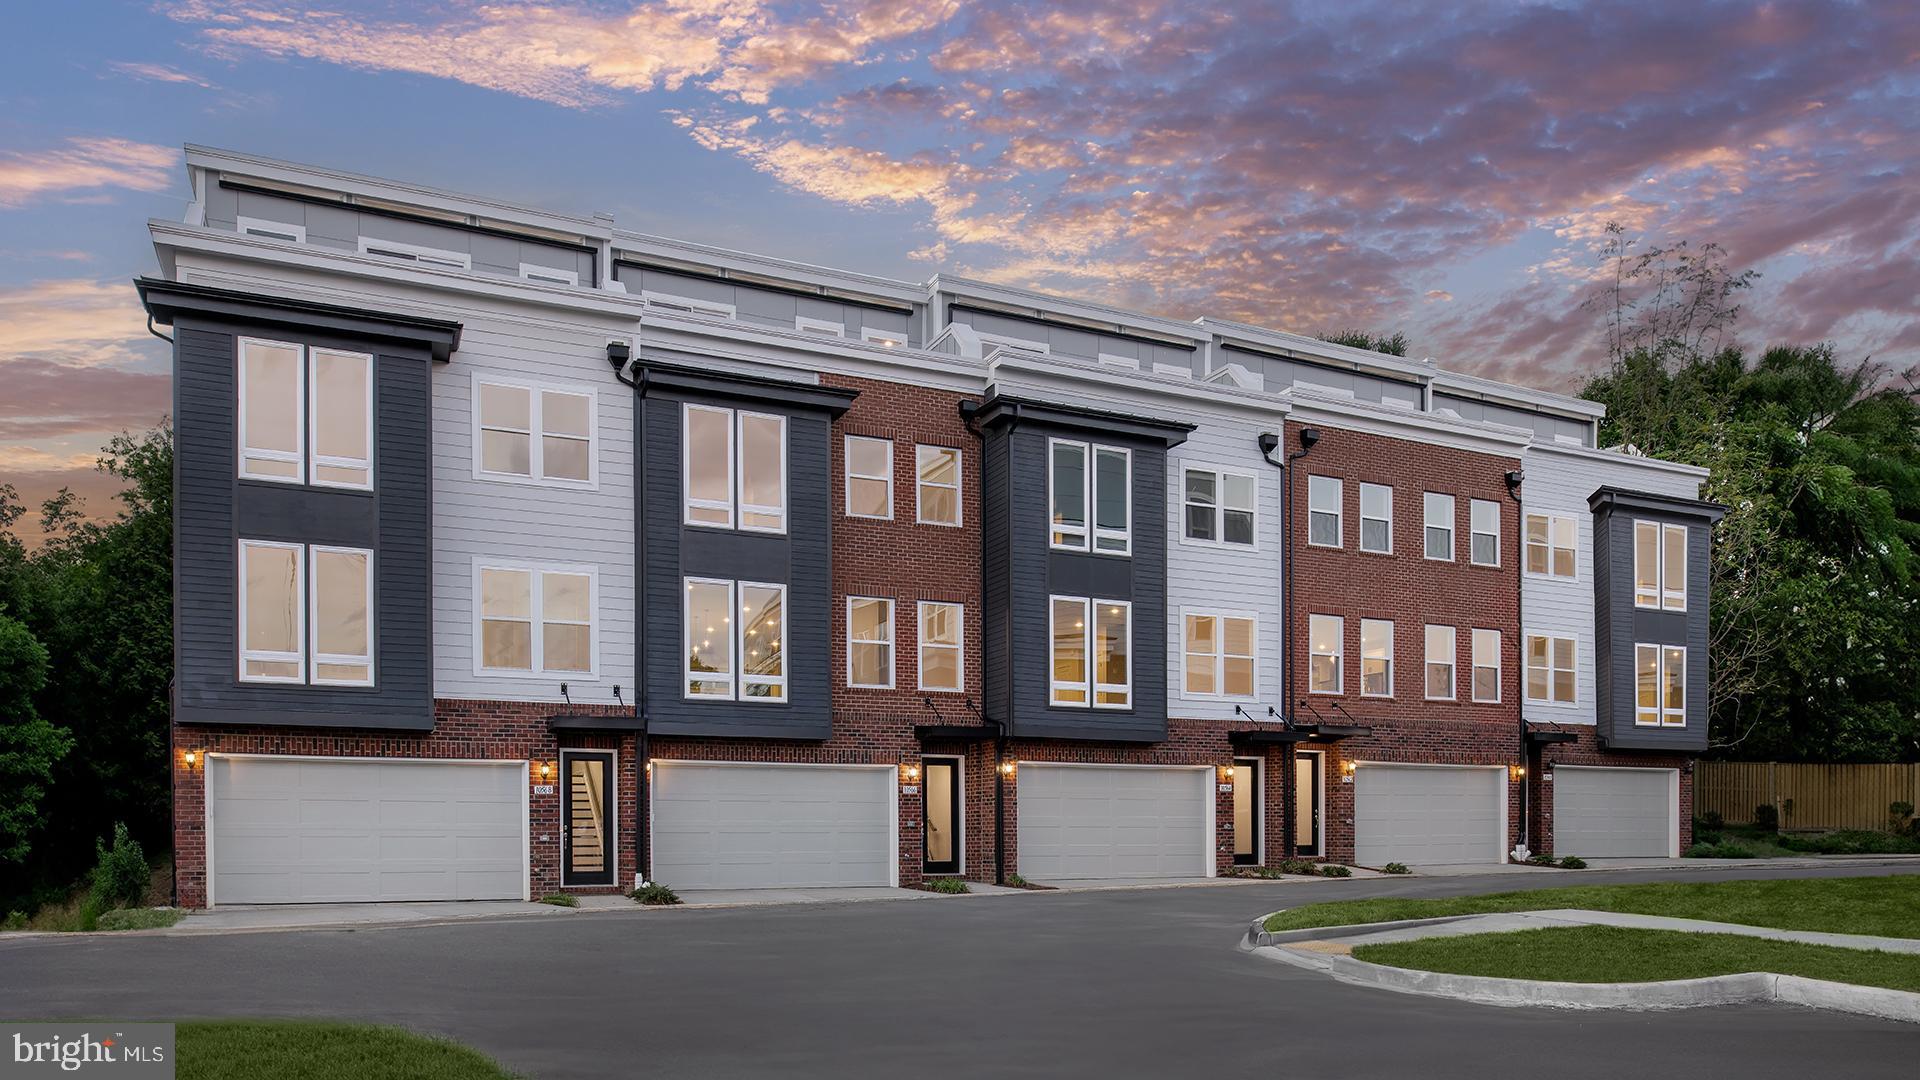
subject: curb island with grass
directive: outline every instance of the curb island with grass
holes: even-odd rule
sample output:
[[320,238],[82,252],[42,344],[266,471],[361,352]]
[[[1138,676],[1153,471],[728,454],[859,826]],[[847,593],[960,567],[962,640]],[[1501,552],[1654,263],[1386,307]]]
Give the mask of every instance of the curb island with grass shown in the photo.
[[295,1021],[204,1021],[179,1023],[177,1027],[176,1069],[179,1080],[352,1080],[516,1080],[515,1076],[478,1051],[448,1040],[421,1035],[398,1028],[359,1024]]

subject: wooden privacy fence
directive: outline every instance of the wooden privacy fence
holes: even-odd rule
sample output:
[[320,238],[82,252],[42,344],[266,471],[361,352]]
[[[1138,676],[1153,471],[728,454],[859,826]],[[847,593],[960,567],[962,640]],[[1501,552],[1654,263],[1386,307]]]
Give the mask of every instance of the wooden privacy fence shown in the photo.
[[1727,823],[1752,824],[1756,806],[1771,803],[1779,808],[1779,825],[1784,830],[1845,829],[1886,829],[1890,803],[1905,802],[1920,807],[1920,764],[1813,764],[1699,761],[1695,767],[1694,813],[1698,815],[1717,810]]

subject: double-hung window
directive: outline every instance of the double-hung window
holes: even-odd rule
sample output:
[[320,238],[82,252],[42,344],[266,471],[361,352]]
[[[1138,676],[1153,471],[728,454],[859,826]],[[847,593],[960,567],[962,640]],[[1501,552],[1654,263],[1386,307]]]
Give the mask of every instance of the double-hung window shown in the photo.
[[1131,453],[1128,449],[1057,439],[1049,439],[1050,547],[1117,555],[1130,554],[1131,478]]
[[894,684],[894,601],[888,598],[859,597],[847,597],[848,686],[859,688],[891,689]]
[[703,578],[687,578],[683,614],[684,695],[691,699],[739,700],[745,702],[785,702],[787,695],[784,646],[786,585]]
[[1246,546],[1255,545],[1255,505],[1257,481],[1251,476],[1202,468],[1186,468],[1184,474],[1185,538],[1189,540]]
[[1571,579],[1577,577],[1577,524],[1574,518],[1565,516],[1530,514],[1526,516],[1526,574]]
[[1555,635],[1529,635],[1526,639],[1526,680],[1525,697],[1528,702],[1547,704],[1574,704],[1577,700],[1577,647],[1575,638]]
[[919,689],[926,691],[960,692],[963,688],[964,607],[957,603],[920,601],[918,605]]
[[1674,611],[1686,611],[1688,530],[1686,526],[1646,521],[1634,521],[1634,602],[1636,607]]
[[239,679],[244,682],[310,683],[314,685],[373,686],[373,583],[371,550],[242,539],[239,549]]
[[239,475],[245,478],[366,490],[372,486],[373,357],[368,354],[242,337],[238,343]]
[[1472,565],[1494,567],[1500,566],[1499,544],[1500,540],[1501,507],[1499,503],[1489,500],[1471,499],[1469,520],[1470,528],[1469,560]]
[[1362,619],[1361,624],[1362,666],[1360,692],[1363,697],[1391,697],[1393,693],[1393,671],[1394,625],[1390,620]]
[[1455,496],[1427,491],[1424,495],[1424,557],[1431,560],[1454,561]]
[[563,674],[576,678],[593,678],[596,672],[595,645],[596,573],[589,568],[503,564],[475,562],[477,673],[485,675],[514,675]]
[[1256,633],[1255,620],[1252,616],[1189,612],[1184,615],[1184,647],[1183,692],[1186,697],[1215,697],[1252,698],[1255,694],[1255,661]]
[[1359,486],[1359,510],[1360,516],[1359,549],[1365,553],[1392,554],[1393,508],[1392,504],[1393,490],[1391,486],[1363,482]]
[[1471,699],[1478,703],[1499,703],[1501,696],[1500,685],[1502,640],[1500,631],[1489,629],[1474,629],[1471,634],[1472,656]]
[[1343,543],[1342,509],[1343,495],[1343,481],[1337,478],[1309,475],[1308,482],[1309,523],[1308,541],[1310,545],[1339,548]]
[[590,388],[561,388],[475,377],[474,384],[475,406],[475,474],[478,478],[571,487],[593,487],[597,482],[596,393]]
[[787,424],[785,416],[688,403],[683,408],[683,465],[684,521],[690,525],[777,533],[786,531],[787,474]]
[[1429,700],[1452,700],[1455,696],[1455,676],[1457,664],[1457,636],[1455,627],[1429,624],[1425,628],[1425,697]]
[[1314,614],[1310,616],[1309,636],[1310,658],[1310,694],[1339,694],[1343,692],[1344,619],[1339,616]]
[[1057,706],[1127,709],[1131,703],[1131,606],[1130,602],[1095,598],[1054,596],[1050,598],[1050,704]]
[[963,458],[960,450],[946,447],[919,445],[916,449],[917,482],[916,501],[916,519],[918,523],[951,526],[962,525],[961,491]]
[[878,519],[892,519],[893,442],[887,439],[861,436],[846,436],[844,440],[845,462],[845,499],[847,516]]
[[1687,651],[1684,647],[1652,644],[1636,644],[1636,725],[1685,727],[1685,679]]

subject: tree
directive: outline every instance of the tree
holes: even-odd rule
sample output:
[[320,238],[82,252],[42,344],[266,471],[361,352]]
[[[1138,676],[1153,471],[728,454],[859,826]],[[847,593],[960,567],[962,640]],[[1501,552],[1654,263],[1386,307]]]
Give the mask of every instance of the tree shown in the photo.
[[1350,329],[1330,333],[1324,332],[1318,335],[1320,339],[1332,343],[1402,357],[1407,354],[1408,342],[1403,332],[1396,332],[1390,336],[1372,334],[1364,330]]
[[23,624],[0,611],[0,863],[23,863],[40,825],[41,805],[53,776],[54,765],[73,748],[70,734],[39,716],[32,699],[47,683],[48,652]]

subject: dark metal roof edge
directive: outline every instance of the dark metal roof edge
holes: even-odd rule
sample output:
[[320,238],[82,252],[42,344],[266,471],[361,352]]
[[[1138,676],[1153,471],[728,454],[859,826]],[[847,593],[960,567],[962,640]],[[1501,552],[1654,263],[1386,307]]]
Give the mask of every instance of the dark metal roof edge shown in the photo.
[[643,357],[634,361],[634,369],[648,371],[647,387],[674,391],[691,391],[759,401],[765,401],[824,411],[836,416],[846,412],[861,391],[730,371],[700,369]]
[[646,721],[629,713],[616,715],[596,714],[570,714],[563,713],[550,715],[546,718],[549,731],[642,731],[646,729]]
[[1606,485],[1596,489],[1588,498],[1590,509],[1596,510],[1603,505],[1635,506],[1703,517],[1717,521],[1729,511],[1727,506],[1709,501],[1672,496]]
[[1002,415],[1017,409],[1022,417],[1074,427],[1113,430],[1136,437],[1158,439],[1170,447],[1183,443],[1197,425],[1180,421],[1174,421],[1002,394],[995,390],[975,410],[983,425],[991,425]]
[[133,281],[144,307],[156,322],[170,326],[179,312],[342,332],[348,334],[426,345],[435,361],[445,362],[459,345],[462,329],[460,322],[239,291],[141,276]]

